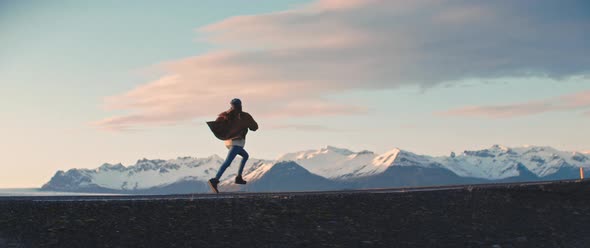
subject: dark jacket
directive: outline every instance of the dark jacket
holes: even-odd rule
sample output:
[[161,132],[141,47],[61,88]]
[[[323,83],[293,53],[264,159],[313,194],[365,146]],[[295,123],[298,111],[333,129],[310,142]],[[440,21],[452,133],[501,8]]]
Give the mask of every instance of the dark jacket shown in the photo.
[[229,110],[219,114],[218,118],[214,121],[207,122],[208,126],[216,137],[221,140],[240,139],[245,139],[248,129],[254,131],[258,130],[258,125],[251,115],[246,112],[244,112],[233,110]]

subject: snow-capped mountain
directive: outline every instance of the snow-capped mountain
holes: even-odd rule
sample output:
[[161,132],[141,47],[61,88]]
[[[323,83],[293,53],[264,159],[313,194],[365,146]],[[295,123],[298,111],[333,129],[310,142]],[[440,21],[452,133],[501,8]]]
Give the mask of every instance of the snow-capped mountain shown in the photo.
[[[354,152],[346,149],[329,146],[316,150],[309,150],[286,154],[280,157],[275,161],[263,165],[243,177],[247,181],[257,183],[255,187],[234,185],[232,177],[221,183],[221,190],[233,190],[248,191],[254,189],[258,191],[275,191],[285,188],[293,188],[289,175],[296,171],[300,179],[305,176],[306,180],[297,180],[299,186],[298,191],[315,184],[314,189],[359,188],[393,186],[401,186],[405,184],[391,184],[392,181],[386,178],[378,179],[381,175],[386,175],[394,167],[403,168],[401,167],[441,168],[443,167],[432,161],[428,157],[414,154],[397,148],[379,155],[369,151]],[[258,181],[270,181],[272,177],[274,182],[281,182],[286,185],[279,187],[275,184],[262,184]],[[278,170],[287,170],[283,167],[277,168],[278,164],[288,164],[291,171],[276,172]],[[410,185],[428,184],[420,180]],[[327,183],[322,180],[318,180],[317,176],[328,180],[332,183]],[[377,179],[370,182],[365,181],[369,179]],[[404,173],[394,175],[399,177]],[[269,173],[276,174],[269,177]],[[321,182],[311,183],[313,181]]]
[[311,150],[286,154],[278,158],[277,161],[292,161],[299,164],[311,172],[326,178],[336,179],[356,177],[368,174],[377,173],[384,171],[388,165],[386,159],[394,159],[399,150],[392,151],[391,156],[387,155],[379,156],[369,151],[353,152],[349,150],[329,146],[318,150]]
[[252,173],[246,175],[244,179],[250,183],[243,185],[237,185],[233,183],[233,178],[225,181],[219,186],[222,191],[252,191],[257,192],[280,191],[304,191],[333,190],[343,188],[344,184],[326,178],[312,173],[298,164],[292,161],[281,161],[276,163],[269,163],[260,167]]
[[590,160],[586,155],[576,152],[563,152],[550,147],[532,146],[527,146],[515,148],[510,148],[498,145],[495,145],[488,149],[473,151],[465,151],[461,154],[457,156],[443,157],[433,158],[437,161],[453,172],[460,176],[490,179],[500,179],[517,176],[519,175],[518,165],[521,165],[534,174],[539,177],[545,177],[555,173],[562,168],[579,167],[586,167],[590,166]]
[[[495,145],[487,149],[463,152],[457,155],[438,157],[419,155],[396,148],[381,154],[368,151],[355,152],[345,149],[328,146],[320,149],[303,151],[286,154],[273,161],[269,160],[249,159],[244,172],[244,179],[249,182],[246,186],[234,185],[233,181],[240,158],[238,156],[222,179],[221,190],[269,191],[381,187],[414,186],[502,181],[521,181],[576,178],[580,166],[590,171],[590,156],[579,152],[569,152],[559,151],[551,147],[529,146],[511,148]],[[205,158],[184,157],[168,160],[139,160],[135,165],[129,166],[105,164],[96,169],[72,169],[66,172],[58,171],[52,179],[43,188],[47,190],[105,192],[155,193],[181,193],[207,191],[205,181],[214,176],[224,159],[215,155]]]
[[[137,192],[148,191],[157,188],[163,188],[176,183],[197,182],[203,182],[214,176],[223,162],[222,158],[216,155],[204,158],[180,157],[176,159],[164,160],[155,159],[155,160],[144,159],[138,160],[136,164],[131,166],[126,167],[119,163],[114,165],[106,163],[95,169],[71,169],[66,172],[62,171],[58,171],[49,182],[41,188],[51,190],[98,191],[102,192],[121,191]],[[254,170],[265,162],[264,160],[250,159],[247,163],[244,172],[248,173]],[[229,178],[235,176],[237,172],[228,170],[225,174],[222,179]],[[239,158],[233,161],[230,167],[237,168],[240,160]]]

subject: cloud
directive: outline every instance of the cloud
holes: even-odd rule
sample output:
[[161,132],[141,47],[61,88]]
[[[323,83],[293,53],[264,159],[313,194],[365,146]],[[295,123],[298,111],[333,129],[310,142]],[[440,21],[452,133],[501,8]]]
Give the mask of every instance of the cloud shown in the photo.
[[437,115],[448,116],[476,117],[493,119],[510,118],[526,116],[550,112],[562,111],[585,110],[587,111],[583,114],[589,117],[590,109],[590,90],[553,98],[537,101],[525,102],[512,104],[485,106],[470,106],[437,113]]
[[[358,89],[373,90],[399,88],[410,85],[426,88],[467,78],[484,78],[545,76],[556,78],[587,74],[590,68],[590,31],[590,16],[586,11],[590,6],[586,0],[561,2],[549,0],[522,0],[475,1],[423,0],[411,1],[389,0],[343,1],[323,0],[295,9],[267,14],[233,17],[198,29],[201,41],[212,43],[217,50],[204,54],[164,63],[158,67],[163,76],[120,95],[108,97],[105,102],[107,109],[128,111],[127,115],[111,117],[94,123],[102,128],[119,130],[135,126],[156,125],[187,121],[193,118],[211,116],[213,112],[225,107],[232,97],[243,97],[246,107],[263,116],[282,118],[311,116],[357,114],[366,112],[367,108],[353,103],[344,104],[329,100],[327,96]],[[515,116],[519,111],[530,112],[542,111],[543,106],[527,106],[511,110]],[[501,115],[507,111],[495,110]]]

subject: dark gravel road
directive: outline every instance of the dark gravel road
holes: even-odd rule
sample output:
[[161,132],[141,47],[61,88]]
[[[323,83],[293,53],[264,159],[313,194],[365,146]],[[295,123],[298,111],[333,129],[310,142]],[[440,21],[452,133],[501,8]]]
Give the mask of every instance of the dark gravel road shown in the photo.
[[390,189],[363,191],[290,193],[151,196],[68,197],[20,197],[0,198],[0,247],[590,247],[590,181],[570,181],[547,183],[464,186],[438,188]]

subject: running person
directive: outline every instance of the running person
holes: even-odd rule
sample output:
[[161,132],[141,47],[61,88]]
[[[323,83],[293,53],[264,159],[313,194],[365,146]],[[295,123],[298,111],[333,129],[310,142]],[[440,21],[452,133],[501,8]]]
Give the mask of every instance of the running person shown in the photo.
[[210,179],[208,183],[214,193],[219,193],[218,188],[219,181],[225,171],[233,161],[237,155],[240,155],[242,158],[235,181],[236,184],[246,184],[247,182],[243,180],[242,175],[244,167],[249,157],[249,155],[244,148],[245,144],[245,140],[248,130],[256,131],[258,129],[258,125],[251,115],[242,111],[242,105],[241,100],[236,98],[231,101],[231,109],[220,114],[219,115],[215,122],[208,122],[209,126],[215,135],[217,137],[225,142],[225,146],[229,149],[227,156],[223,164],[222,164],[215,177]]

